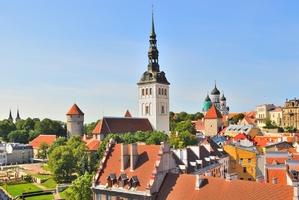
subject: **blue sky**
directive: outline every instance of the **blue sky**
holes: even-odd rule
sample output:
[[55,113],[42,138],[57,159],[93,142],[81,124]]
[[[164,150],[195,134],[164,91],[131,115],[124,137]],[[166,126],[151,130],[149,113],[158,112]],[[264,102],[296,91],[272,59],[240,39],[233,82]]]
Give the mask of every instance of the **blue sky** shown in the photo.
[[90,123],[106,116],[123,116],[128,108],[132,115],[137,117],[138,113],[137,84],[143,72],[147,70],[147,59],[148,43],[151,25],[151,13],[153,4],[158,49],[160,53],[159,59],[160,69],[164,71],[170,83],[170,110],[176,112],[185,111],[189,113],[201,112],[204,99],[213,88],[216,79],[218,89],[225,94],[231,112],[252,111],[260,104],[271,103],[282,107],[286,99],[298,98],[299,72],[299,1],[292,0],[286,1],[261,0],[243,1],[232,0],[224,1],[217,0],[212,1],[130,0],[125,1],[113,0],[106,1],[94,0],[83,1],[79,0],[53,0],[49,1],[31,0],[23,1],[0,1],[0,119],[7,118],[10,108],[15,119],[17,107],[22,118],[48,118],[65,121],[65,114],[75,102],[85,114],[85,122]]

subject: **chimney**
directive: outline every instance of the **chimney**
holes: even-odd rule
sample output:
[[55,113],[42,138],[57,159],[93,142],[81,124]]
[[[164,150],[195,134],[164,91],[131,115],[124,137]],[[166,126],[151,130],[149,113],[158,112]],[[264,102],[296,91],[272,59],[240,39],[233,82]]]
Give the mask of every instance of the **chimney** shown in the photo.
[[299,185],[294,185],[293,188],[294,188],[293,191],[293,200],[298,200],[299,198]]
[[277,177],[273,177],[275,178],[272,178],[272,182],[273,184],[277,184]]
[[226,179],[225,180],[229,182],[231,179],[232,181],[231,176],[229,173],[226,173],[225,176]]
[[124,171],[127,164],[129,158],[128,151],[128,144],[126,143],[122,143],[121,146],[121,171]]
[[138,156],[138,147],[137,143],[133,143],[132,145],[131,143],[131,148],[130,163],[130,170],[132,173],[135,169],[135,166],[137,162]]
[[203,181],[202,176],[201,174],[196,174],[196,179],[195,190],[199,190],[201,186]]
[[262,182],[263,178],[263,176],[262,175],[258,175],[256,179],[256,182]]

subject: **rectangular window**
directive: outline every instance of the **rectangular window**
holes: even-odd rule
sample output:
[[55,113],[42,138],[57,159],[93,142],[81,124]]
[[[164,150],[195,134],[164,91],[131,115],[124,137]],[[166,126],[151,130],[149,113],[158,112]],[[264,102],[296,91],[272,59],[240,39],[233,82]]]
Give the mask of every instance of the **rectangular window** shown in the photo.
[[163,105],[161,109],[163,111],[161,111],[163,115],[165,111],[164,112],[164,107]]
[[149,106],[146,106],[145,109],[145,113],[148,114],[149,114]]
[[246,173],[247,172],[246,167],[243,167],[243,172]]
[[248,178],[248,181],[251,181],[251,178]]
[[243,178],[240,178],[240,180],[243,180]]
[[240,158],[240,164],[243,164],[243,158]]
[[248,164],[251,164],[251,158],[248,158]]

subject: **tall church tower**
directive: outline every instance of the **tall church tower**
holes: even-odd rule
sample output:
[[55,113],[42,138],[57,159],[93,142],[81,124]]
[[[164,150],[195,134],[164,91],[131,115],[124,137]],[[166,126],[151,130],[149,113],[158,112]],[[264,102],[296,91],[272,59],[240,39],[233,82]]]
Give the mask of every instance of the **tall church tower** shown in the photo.
[[83,136],[84,134],[84,114],[76,104],[73,104],[73,105],[67,113],[66,115],[67,123],[67,136],[68,140],[71,136],[75,135],[78,135]]
[[148,69],[143,74],[138,84],[138,103],[139,117],[144,117],[148,118],[154,130],[163,131],[167,134],[169,134],[169,86],[170,84],[167,80],[164,72],[160,70],[158,60],[159,52],[157,48],[157,43],[155,31],[154,26],[154,17],[152,13],[152,24],[149,43],[148,60]]

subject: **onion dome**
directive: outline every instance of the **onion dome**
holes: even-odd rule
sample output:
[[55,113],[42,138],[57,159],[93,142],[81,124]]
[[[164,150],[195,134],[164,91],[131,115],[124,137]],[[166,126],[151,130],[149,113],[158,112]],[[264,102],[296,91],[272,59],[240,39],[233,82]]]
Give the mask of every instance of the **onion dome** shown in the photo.
[[226,99],[223,93],[222,96],[220,100],[222,101],[226,101]]
[[216,84],[215,82],[215,86],[211,93],[211,95],[220,95],[220,91],[217,89]]
[[204,111],[207,111],[211,108],[212,104],[211,100],[207,94],[207,98],[206,96],[204,103],[203,108]]

